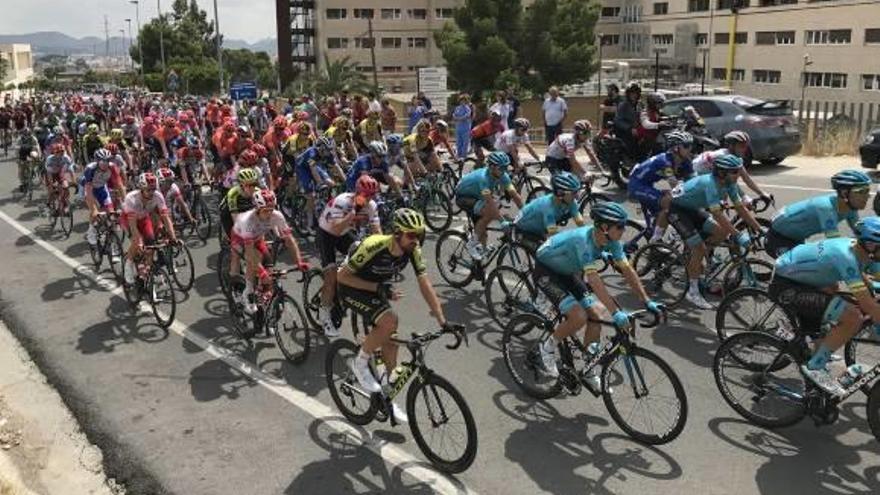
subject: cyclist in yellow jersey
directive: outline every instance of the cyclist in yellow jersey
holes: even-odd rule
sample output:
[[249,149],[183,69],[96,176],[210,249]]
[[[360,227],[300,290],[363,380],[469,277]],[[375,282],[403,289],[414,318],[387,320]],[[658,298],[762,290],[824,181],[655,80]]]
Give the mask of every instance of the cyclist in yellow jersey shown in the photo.
[[441,171],[441,164],[434,148],[434,143],[430,137],[431,123],[427,120],[423,119],[418,122],[414,129],[415,132],[405,137],[403,141],[403,149],[405,157],[413,175],[417,176],[421,176],[425,175],[429,172],[435,173]]
[[355,132],[355,139],[361,152],[366,151],[368,144],[374,141],[383,141],[382,126],[379,117],[379,112],[375,111],[369,111],[366,116],[358,125]]
[[357,156],[357,152],[354,146],[353,137],[352,133],[350,129],[351,125],[349,120],[345,117],[338,117],[333,120],[332,125],[326,130],[324,135],[333,139],[336,145],[337,153],[337,158],[342,162],[346,162],[353,159]]

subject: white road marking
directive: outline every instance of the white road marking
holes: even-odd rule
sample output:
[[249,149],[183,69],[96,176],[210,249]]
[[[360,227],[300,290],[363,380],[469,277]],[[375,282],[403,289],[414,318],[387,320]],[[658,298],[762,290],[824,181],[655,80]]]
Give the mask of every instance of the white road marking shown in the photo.
[[[232,351],[224,347],[217,345],[193,331],[177,319],[168,329],[195,344],[214,357],[222,360],[228,365],[309,415],[341,433],[347,435],[372,451],[394,467],[421,481],[430,485],[437,493],[462,494],[474,494],[478,493],[462,483],[437,471],[426,462],[410,454],[399,447],[377,438],[371,438],[370,432],[363,428],[348,424],[334,409],[307,395],[289,386],[283,381],[264,372],[255,364],[243,359]],[[70,257],[48,242],[38,237],[26,227],[10,217],[4,212],[0,210],[0,217],[8,224],[77,272],[87,277],[104,289],[124,298],[124,291],[115,281],[97,274],[90,268]],[[145,312],[151,311],[146,302],[142,302],[140,309]]]
[[762,187],[782,189],[797,190],[805,191],[822,192],[832,192],[835,190],[828,188],[815,188],[798,186],[794,186],[773,184],[767,184],[759,183],[758,185]]

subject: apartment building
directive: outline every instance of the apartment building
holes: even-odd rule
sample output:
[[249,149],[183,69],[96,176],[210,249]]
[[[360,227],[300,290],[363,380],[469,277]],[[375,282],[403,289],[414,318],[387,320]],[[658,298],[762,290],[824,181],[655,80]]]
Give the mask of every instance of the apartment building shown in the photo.
[[0,57],[6,61],[6,73],[4,78],[0,82],[0,91],[3,99],[8,95],[13,98],[18,98],[22,92],[14,87],[18,85],[26,82],[33,78],[34,74],[34,68],[32,52],[30,44],[15,44],[0,44]]
[[[444,65],[442,54],[433,39],[433,33],[442,28],[445,23],[452,20],[453,10],[461,0],[278,0],[279,61],[306,69],[323,64],[325,55],[331,61],[349,57],[368,78],[373,78],[373,64],[371,54],[371,44],[375,44],[375,64],[378,83],[390,92],[411,92],[416,90],[417,68]],[[290,40],[290,46],[284,47],[286,40]],[[370,22],[373,26],[370,38]]]
[[799,100],[804,90],[808,99],[849,102],[880,102],[880,0],[603,0],[597,30],[602,41],[603,58],[653,62],[658,53],[663,74],[678,82],[700,82],[704,73],[707,84],[726,84],[728,60],[732,60],[731,87],[734,92],[760,97]]

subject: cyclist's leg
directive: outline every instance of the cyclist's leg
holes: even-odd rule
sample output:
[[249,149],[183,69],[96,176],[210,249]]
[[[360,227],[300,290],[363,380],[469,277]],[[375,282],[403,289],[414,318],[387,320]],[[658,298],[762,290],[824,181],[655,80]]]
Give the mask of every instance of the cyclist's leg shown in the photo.
[[474,214],[478,216],[474,228],[476,237],[484,248],[487,244],[488,236],[488,227],[491,222],[496,220],[500,220],[501,216],[500,212],[495,201],[487,201],[481,198],[474,206]]

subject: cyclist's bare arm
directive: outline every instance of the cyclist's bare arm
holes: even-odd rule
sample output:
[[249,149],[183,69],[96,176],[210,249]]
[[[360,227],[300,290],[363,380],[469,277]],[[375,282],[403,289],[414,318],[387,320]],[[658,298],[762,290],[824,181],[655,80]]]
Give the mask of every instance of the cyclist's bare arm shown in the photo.
[[429,307],[431,312],[430,314],[435,317],[439,325],[441,326],[445,325],[446,321],[445,316],[443,312],[442,307],[431,282],[427,274],[423,273],[417,278],[421,295]]
[[353,273],[349,267],[344,265],[339,270],[337,274],[337,279],[338,283],[357,289],[373,292],[377,292],[379,284],[375,282],[369,282],[359,277],[354,273]]

